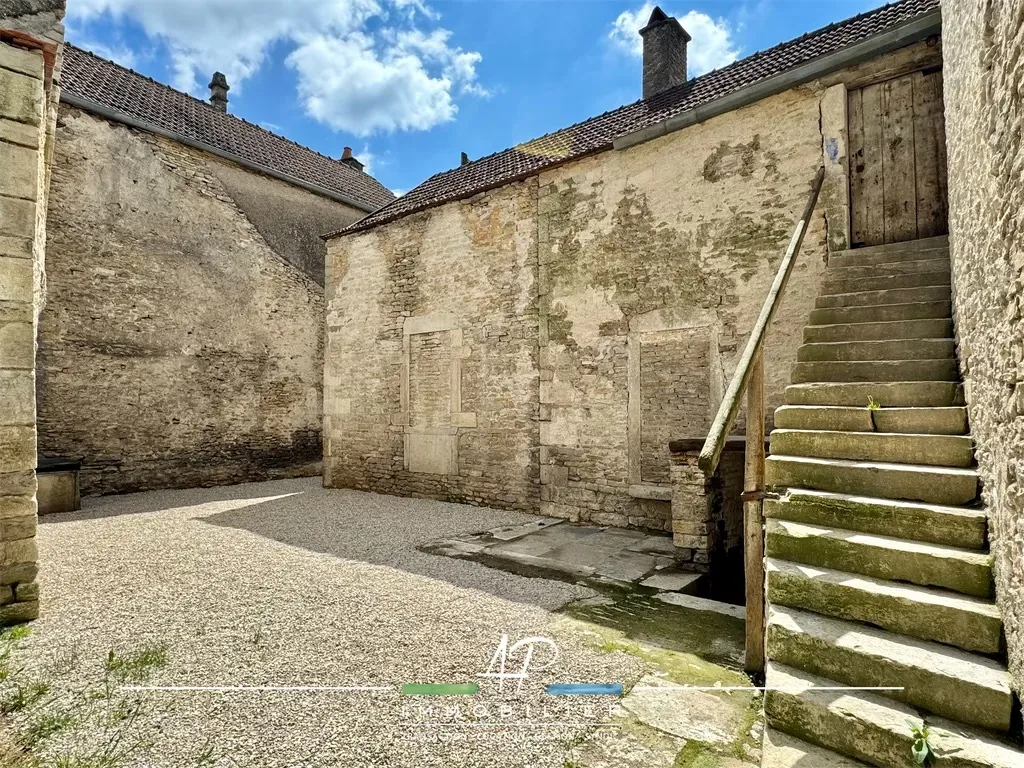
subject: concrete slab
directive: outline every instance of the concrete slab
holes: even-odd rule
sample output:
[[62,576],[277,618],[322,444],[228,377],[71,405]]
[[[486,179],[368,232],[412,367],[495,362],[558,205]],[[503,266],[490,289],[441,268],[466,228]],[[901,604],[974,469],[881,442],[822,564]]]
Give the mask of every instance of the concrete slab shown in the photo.
[[654,554],[671,555],[675,554],[675,547],[671,535],[646,535],[645,537],[628,546],[627,550]]
[[540,530],[555,526],[565,522],[563,518],[542,518],[542,519],[521,525],[498,529],[490,532],[490,535],[494,538],[503,541],[509,541],[517,539]]
[[658,600],[669,604],[688,609],[713,613],[745,621],[746,612],[744,607],[690,595],[673,592],[664,592],[656,596]]
[[678,737],[713,744],[726,744],[734,742],[744,729],[745,705],[730,705],[727,693],[714,693],[691,688],[685,688],[659,677],[645,675],[621,701],[621,706],[646,725]]
[[657,566],[656,557],[648,554],[621,551],[612,555],[596,565],[596,574],[602,576],[625,582],[634,582],[642,578]]

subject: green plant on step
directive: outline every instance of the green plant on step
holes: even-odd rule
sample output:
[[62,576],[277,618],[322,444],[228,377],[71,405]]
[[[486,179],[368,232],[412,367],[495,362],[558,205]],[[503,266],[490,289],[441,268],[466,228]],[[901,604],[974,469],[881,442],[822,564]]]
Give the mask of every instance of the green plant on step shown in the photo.
[[915,740],[910,748],[916,765],[920,765],[928,768],[934,764],[935,756],[929,741],[929,730],[928,726],[923,724],[919,726],[913,722],[908,720],[911,732]]
[[871,396],[869,395],[867,407],[868,409],[873,431],[878,432],[878,427],[875,418],[876,412],[881,409],[881,405]]

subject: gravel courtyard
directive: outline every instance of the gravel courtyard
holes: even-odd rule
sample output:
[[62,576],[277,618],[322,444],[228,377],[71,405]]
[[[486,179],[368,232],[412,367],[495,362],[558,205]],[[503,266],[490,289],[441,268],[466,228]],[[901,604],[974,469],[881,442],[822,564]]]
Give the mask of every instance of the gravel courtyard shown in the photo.
[[[623,682],[628,688],[647,672],[640,657],[602,647],[600,637],[556,610],[575,600],[597,597],[595,591],[555,581],[515,576],[471,562],[424,554],[415,547],[436,538],[528,521],[530,516],[497,510],[320,488],[319,479],[278,481],[225,488],[154,492],[87,500],[83,512],[41,518],[39,530],[43,614],[15,652],[23,676],[48,680],[56,705],[96,680],[111,680],[110,670],[142,649],[157,649],[158,662],[139,674],[146,686],[350,686],[387,688],[379,691],[162,691],[125,694],[119,713],[105,712],[102,727],[88,729],[97,755],[113,737],[125,766],[519,766],[563,768],[573,763],[573,749],[602,729],[592,727],[610,720],[607,700],[544,696],[546,682]],[[512,641],[536,635],[554,638],[561,652],[555,666],[534,673],[518,694],[513,681],[499,694],[496,681],[479,677],[488,668],[503,633]],[[412,697],[400,695],[402,683],[480,683],[480,694],[463,697]],[[81,722],[40,742],[45,755],[84,749]]]

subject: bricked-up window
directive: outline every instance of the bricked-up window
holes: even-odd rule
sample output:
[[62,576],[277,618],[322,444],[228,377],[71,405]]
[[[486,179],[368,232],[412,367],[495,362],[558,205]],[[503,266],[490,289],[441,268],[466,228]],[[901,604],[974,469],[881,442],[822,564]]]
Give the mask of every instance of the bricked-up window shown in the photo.
[[644,483],[666,483],[670,482],[668,444],[671,439],[705,435],[710,423],[710,375],[709,360],[710,338],[705,329],[686,329],[645,334],[641,341],[640,365],[641,461],[641,478]]
[[427,333],[418,333],[410,336],[409,405],[410,427],[447,426],[451,424],[451,332],[446,330]]

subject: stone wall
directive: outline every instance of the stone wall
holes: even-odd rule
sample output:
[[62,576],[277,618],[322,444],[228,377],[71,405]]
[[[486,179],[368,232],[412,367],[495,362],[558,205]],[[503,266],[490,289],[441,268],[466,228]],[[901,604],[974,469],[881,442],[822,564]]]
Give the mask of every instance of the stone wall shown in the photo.
[[949,178],[951,255],[953,264],[955,326],[978,464],[983,478],[983,494],[990,513],[990,539],[996,559],[996,587],[1007,635],[1011,671],[1017,693],[1024,696],[1024,433],[1024,165],[1024,6],[1017,0],[961,0],[943,5],[944,35],[957,44],[947,46],[944,76]]
[[[62,105],[58,127],[48,231],[47,304],[41,318],[37,385],[40,455],[82,459],[82,492],[105,493],[229,483],[317,473],[321,456],[322,304],[316,243],[302,247],[322,231],[357,219],[361,213],[175,143]],[[309,235],[275,251],[291,229]]]
[[39,590],[35,580],[37,574],[36,521],[36,423],[34,385],[36,324],[42,297],[41,277],[45,256],[45,230],[49,175],[48,162],[53,147],[53,126],[59,89],[60,46],[63,38],[63,2],[36,0],[0,0],[0,624],[29,620],[39,614]]
[[[544,171],[530,180],[414,214],[367,231],[335,238],[329,246],[326,417],[328,485],[520,507],[568,519],[673,531],[670,439],[705,436],[809,194],[815,172],[824,162],[827,182],[765,350],[767,413],[780,404],[829,251],[847,247],[849,219],[845,90],[939,62],[939,46],[932,39],[626,150],[608,151]],[[402,341],[402,319],[441,312],[451,319],[429,325],[431,332],[474,329],[467,349],[439,335],[431,344],[453,345],[450,388],[461,388],[466,422],[476,413],[477,427],[458,426],[454,409],[446,438],[410,437],[417,429],[405,392],[428,386],[427,370],[415,362],[428,347]],[[516,417],[488,435],[488,451],[504,451],[505,462],[486,466],[483,477],[510,492],[467,493],[464,450],[477,444],[482,415],[514,401]],[[713,545],[727,550],[739,542],[741,515],[726,505],[693,529],[676,530],[681,556],[700,566]],[[515,354],[494,382],[468,368],[467,358],[508,356],[510,343]],[[722,480],[740,488],[740,469],[730,464]],[[424,461],[417,441],[431,444],[430,461]],[[520,324],[512,325],[516,306],[527,308]]]
[[327,342],[325,366],[325,444],[324,477],[326,485],[531,510],[537,510],[537,411],[536,178],[423,213],[411,215],[385,227],[332,240],[327,251]]

